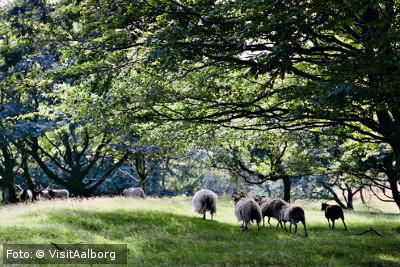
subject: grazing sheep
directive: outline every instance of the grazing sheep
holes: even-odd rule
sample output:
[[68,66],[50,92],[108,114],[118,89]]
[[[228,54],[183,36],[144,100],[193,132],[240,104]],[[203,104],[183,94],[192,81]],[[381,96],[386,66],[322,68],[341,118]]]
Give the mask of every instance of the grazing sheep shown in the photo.
[[144,190],[140,187],[131,187],[123,190],[123,194],[125,197],[144,198],[145,198],[145,194]]
[[[325,202],[326,203],[322,203],[321,210],[324,210],[325,212],[325,217],[326,217],[328,221],[329,227],[331,229],[333,230],[335,225],[335,220],[340,218],[342,221],[344,225],[345,229],[346,232],[348,230],[344,221],[344,214],[342,208],[338,205],[330,205]],[[332,220],[332,228],[331,228],[330,221],[328,220]]]
[[48,195],[50,199],[59,198],[69,198],[69,194],[68,190],[64,189],[48,189]]
[[238,221],[242,221],[242,227],[246,230],[248,230],[248,225],[255,220],[257,225],[257,229],[259,230],[261,220],[262,216],[261,209],[259,205],[256,201],[242,197],[242,196],[238,197],[232,196],[233,199],[234,197],[235,209],[235,215],[238,220]]
[[286,222],[290,222],[290,231],[291,233],[292,224],[294,224],[295,228],[295,233],[297,233],[297,223],[301,221],[304,227],[305,233],[306,238],[308,235],[305,219],[305,213],[303,209],[301,207],[297,206],[292,206],[286,205],[282,207],[280,220],[284,223],[284,227],[287,232],[286,226]]
[[33,201],[33,194],[31,190],[27,189],[23,189],[20,193],[18,198],[19,202],[24,202]]
[[194,206],[194,211],[200,214],[203,214],[203,219],[206,219],[206,212],[210,210],[211,216],[211,220],[213,220],[213,214],[216,213],[216,209],[217,209],[216,205],[218,200],[218,198],[217,194],[210,190],[206,189],[202,189],[198,191],[197,191],[193,197],[192,202],[193,208]]
[[49,194],[49,190],[47,189],[43,189],[39,191],[40,197],[40,199],[51,199],[50,195]]
[[272,226],[270,222],[270,218],[273,217],[278,220],[278,225],[281,224],[281,227],[283,227],[281,222],[280,222],[281,210],[283,206],[287,205],[287,203],[283,200],[279,198],[273,198],[261,204],[260,209],[261,207],[263,223],[264,227],[265,225],[265,216],[269,217],[268,218],[268,223]]

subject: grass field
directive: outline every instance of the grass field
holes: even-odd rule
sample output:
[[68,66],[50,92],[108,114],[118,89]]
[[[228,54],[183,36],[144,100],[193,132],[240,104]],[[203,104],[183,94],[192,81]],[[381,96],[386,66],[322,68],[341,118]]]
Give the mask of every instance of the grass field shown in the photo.
[[[185,197],[161,198],[149,198],[142,200],[115,197],[110,198],[76,199],[38,202],[0,207],[0,244],[20,243],[27,244],[72,244],[80,242],[86,244],[128,244],[128,266],[400,266],[400,216],[397,208],[380,202],[371,203],[366,207],[356,206],[360,211],[345,211],[346,222],[350,232],[345,233],[342,222],[336,221],[336,230],[328,230],[328,224],[320,208],[320,202],[306,201],[298,201],[305,208],[309,237],[304,238],[304,230],[301,223],[297,234],[291,234],[278,227],[263,227],[258,232],[254,224],[249,231],[243,231],[234,216],[232,200],[228,197],[220,197],[217,213],[213,221],[201,219],[200,215],[194,213],[191,206],[191,198]],[[354,235],[348,233],[358,233],[372,226],[385,236],[381,237],[371,232],[361,235]],[[3,263],[3,253],[0,256]]]

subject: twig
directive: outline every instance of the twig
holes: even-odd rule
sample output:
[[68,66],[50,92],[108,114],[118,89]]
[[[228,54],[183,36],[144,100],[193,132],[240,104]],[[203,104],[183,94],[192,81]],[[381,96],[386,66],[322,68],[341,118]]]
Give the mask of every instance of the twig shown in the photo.
[[359,233],[352,232],[346,233],[349,235],[362,235],[369,232],[373,232],[378,235],[382,237],[384,237],[384,235],[383,235],[376,230],[375,228],[371,227],[369,228],[371,229],[365,230]]
[[83,241],[80,241],[76,243],[70,245],[65,248],[62,248],[61,246],[54,242],[51,242],[51,244],[57,248],[59,250],[66,250],[70,248],[71,246],[83,243]]

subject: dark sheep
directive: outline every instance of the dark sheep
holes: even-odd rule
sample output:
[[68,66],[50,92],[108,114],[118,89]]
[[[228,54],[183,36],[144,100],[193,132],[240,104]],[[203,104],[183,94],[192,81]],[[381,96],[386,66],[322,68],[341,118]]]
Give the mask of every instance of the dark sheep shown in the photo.
[[19,195],[18,199],[20,203],[21,202],[24,202],[33,201],[33,194],[31,190],[27,189],[23,189]]
[[48,195],[50,199],[59,198],[69,198],[69,191],[65,189],[48,189]]
[[265,225],[265,217],[268,217],[268,223],[272,226],[270,222],[271,217],[276,218],[274,219],[278,220],[278,224],[277,227],[280,223],[282,227],[282,223],[280,222],[281,212],[283,206],[287,205],[287,204],[283,199],[277,198],[273,198],[261,204],[262,215],[263,221],[263,225]]
[[240,197],[232,196],[233,199],[234,197],[235,209],[235,215],[238,220],[239,221],[243,221],[242,226],[245,230],[248,230],[248,225],[250,225],[250,222],[256,221],[258,231],[260,229],[259,228],[262,216],[261,209],[258,203],[254,200],[245,198],[241,196]]
[[[345,229],[346,232],[347,230],[347,228],[344,220],[344,216],[343,209],[338,205],[331,205],[326,203],[322,203],[321,210],[324,210],[325,212],[325,217],[326,217],[328,221],[329,227],[331,229],[333,230],[335,225],[335,220],[340,218],[342,221],[344,225]],[[332,220],[332,228],[331,228],[330,221],[328,220]]]
[[301,221],[304,227],[305,233],[306,238],[308,235],[305,219],[305,213],[303,209],[298,206],[294,206],[284,205],[281,211],[281,220],[284,224],[284,227],[287,232],[286,226],[286,222],[290,222],[290,231],[291,233],[292,224],[294,224],[295,228],[295,233],[297,233],[297,223]]
[[203,214],[203,219],[206,219],[206,212],[210,210],[211,216],[211,220],[213,220],[213,214],[216,213],[217,208],[216,203],[217,205],[218,198],[217,194],[210,190],[206,189],[202,189],[198,191],[197,191],[193,197],[192,202],[195,212],[200,213],[198,214]]

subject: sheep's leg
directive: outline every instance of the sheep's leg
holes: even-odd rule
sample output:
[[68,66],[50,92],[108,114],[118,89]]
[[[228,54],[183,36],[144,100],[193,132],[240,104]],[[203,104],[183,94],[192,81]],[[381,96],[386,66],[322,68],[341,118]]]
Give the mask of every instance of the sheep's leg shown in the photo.
[[270,222],[271,217],[268,217],[268,222],[271,227],[272,225]]
[[263,223],[263,227],[265,227],[265,217],[263,215],[262,219]]
[[305,221],[302,221],[302,223],[304,227],[306,238],[308,235],[308,234],[306,226]]
[[334,228],[335,224],[335,220],[332,220],[332,231]]
[[[287,232],[286,223],[286,222],[283,223],[285,231]],[[282,222],[281,223],[282,225]]]
[[330,221],[331,220],[327,219],[328,221],[329,229],[331,229],[331,226]]
[[344,223],[345,231],[347,231],[347,228],[345,223],[343,219],[342,218],[343,225]]
[[248,230],[248,224],[250,224],[250,221],[246,221],[245,223],[244,221],[245,228],[244,226],[244,230]]
[[203,213],[203,219],[206,219],[206,215],[207,214]]
[[[294,233],[297,234],[297,223],[295,223],[294,226]],[[290,232],[292,232],[292,229],[290,229]]]

